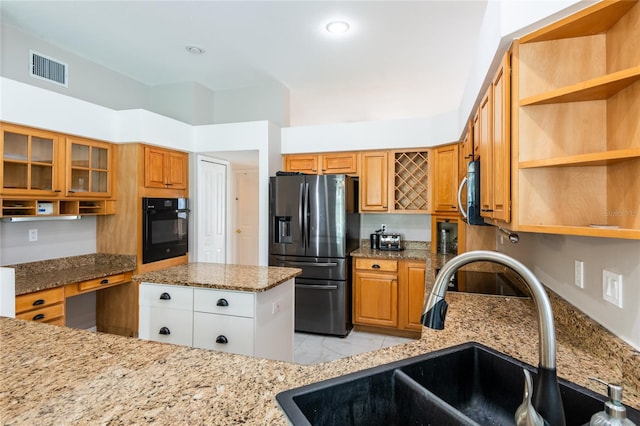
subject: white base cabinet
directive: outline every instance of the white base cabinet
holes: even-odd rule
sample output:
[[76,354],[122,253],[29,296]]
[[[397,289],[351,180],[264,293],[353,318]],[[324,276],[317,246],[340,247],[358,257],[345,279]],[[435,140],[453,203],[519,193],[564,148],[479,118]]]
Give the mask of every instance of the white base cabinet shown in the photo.
[[251,292],[211,289],[142,282],[140,286],[140,303],[139,337],[144,339],[272,359],[293,362],[294,316],[294,280],[292,279],[265,292]]

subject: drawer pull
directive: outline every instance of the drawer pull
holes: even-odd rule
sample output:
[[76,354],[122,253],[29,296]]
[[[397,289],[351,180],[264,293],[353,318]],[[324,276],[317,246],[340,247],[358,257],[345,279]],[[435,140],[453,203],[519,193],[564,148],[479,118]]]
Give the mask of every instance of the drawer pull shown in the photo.
[[380,265],[378,264],[373,264],[371,267],[374,269],[380,269]]
[[160,297],[161,300],[171,300],[171,297],[169,293],[165,292],[163,292]]
[[228,343],[228,339],[223,335],[221,335],[216,338],[216,343],[222,344],[226,344]]
[[40,313],[40,314],[35,315],[32,320],[35,321],[43,320],[45,318],[45,314]]
[[227,300],[223,298],[220,299],[219,298],[216,304],[218,306],[225,307],[229,306],[229,304]]
[[99,283],[102,284],[107,284],[109,283],[109,279],[104,279]]
[[41,299],[39,299],[35,301],[31,304],[34,306],[37,306],[45,304],[45,300]]
[[170,335],[171,333],[168,327],[163,327],[159,330],[159,334],[162,335]]

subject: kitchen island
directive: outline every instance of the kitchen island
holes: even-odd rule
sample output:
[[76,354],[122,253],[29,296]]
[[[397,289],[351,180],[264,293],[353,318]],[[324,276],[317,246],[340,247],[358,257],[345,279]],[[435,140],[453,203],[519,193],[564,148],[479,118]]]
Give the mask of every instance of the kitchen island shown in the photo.
[[[275,395],[284,390],[469,341],[477,341],[533,365],[537,364],[538,335],[533,304],[530,299],[451,293],[446,296],[450,304],[445,329],[437,332],[424,327],[421,340],[317,365],[304,365],[153,342],[5,318],[0,318],[2,353],[0,361],[0,419],[7,425],[38,424],[202,424],[231,425],[235,424],[286,425],[288,421],[275,401]],[[551,292],[557,331],[557,359],[559,376],[604,395],[604,389],[587,378],[595,376],[611,382],[622,382],[625,387],[625,404],[640,409],[640,367],[638,352],[575,310]]]
[[144,339],[285,361],[293,361],[294,325],[294,278],[302,272],[297,268],[207,263],[190,263],[134,276],[134,280],[139,282],[139,337]]

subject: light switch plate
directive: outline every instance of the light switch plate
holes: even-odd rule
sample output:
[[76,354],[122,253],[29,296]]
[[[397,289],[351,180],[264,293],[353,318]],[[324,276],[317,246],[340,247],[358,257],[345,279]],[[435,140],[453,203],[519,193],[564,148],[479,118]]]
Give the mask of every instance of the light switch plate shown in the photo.
[[613,304],[621,308],[623,307],[623,288],[622,275],[607,270],[603,270],[603,299],[608,302]]

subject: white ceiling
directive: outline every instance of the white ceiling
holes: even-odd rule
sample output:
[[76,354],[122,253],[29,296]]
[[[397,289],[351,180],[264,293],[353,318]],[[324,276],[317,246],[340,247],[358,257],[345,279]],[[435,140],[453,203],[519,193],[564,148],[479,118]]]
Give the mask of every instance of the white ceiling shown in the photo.
[[[312,124],[314,114],[323,116],[325,121],[359,121],[429,116],[458,108],[469,75],[487,0],[399,1],[100,1],[22,1],[1,0],[2,22],[150,86],[191,82],[198,82],[214,91],[271,84],[276,81],[285,85],[291,93],[292,125]],[[323,26],[332,19],[343,19],[351,22],[351,32],[341,36],[329,36]],[[207,50],[204,55],[195,56],[186,51],[185,45],[195,45]]]

